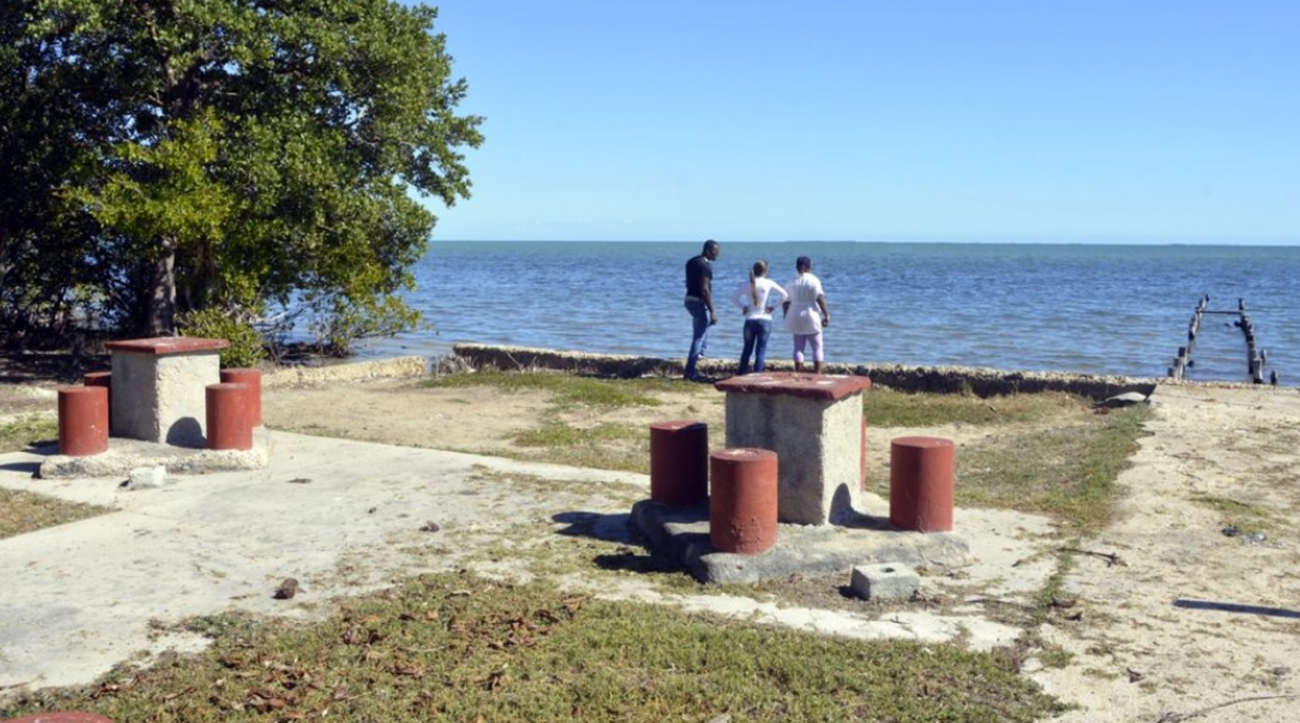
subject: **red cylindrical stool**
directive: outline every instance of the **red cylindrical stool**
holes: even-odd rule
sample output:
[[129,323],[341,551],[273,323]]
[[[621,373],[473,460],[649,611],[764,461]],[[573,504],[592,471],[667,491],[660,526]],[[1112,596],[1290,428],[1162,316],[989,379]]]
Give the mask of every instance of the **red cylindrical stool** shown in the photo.
[[710,541],[717,550],[746,554],[759,554],[771,548],[776,543],[778,516],[778,454],[770,450],[751,448],[733,448],[714,452],[710,457],[712,484],[709,515]]
[[75,456],[87,456],[99,454],[108,450],[109,424],[108,390],[102,387],[81,387],[62,387],[58,392],[59,454]]
[[247,450],[253,447],[253,423],[251,387],[247,384],[229,382],[206,385],[206,422],[207,448],[217,450]]
[[61,712],[52,712],[33,714],[17,718],[0,721],[0,723],[114,723],[110,719],[96,714],[76,711],[65,711]]
[[708,451],[708,424],[696,421],[683,420],[657,423],[650,425],[650,480],[652,501],[669,506],[684,506],[702,503],[708,499],[709,456]]
[[83,382],[84,386],[94,386],[103,387],[109,390],[108,395],[107,403],[109,411],[110,429],[110,436],[112,433],[111,424],[112,416],[111,371],[96,371],[94,372],[89,372],[83,375]]
[[951,531],[953,526],[955,447],[951,440],[933,437],[915,436],[895,438],[891,442],[890,505],[890,522],[895,529],[925,532]]
[[252,400],[254,427],[263,425],[262,414],[262,373],[259,369],[247,368],[229,368],[220,370],[220,381],[224,383],[247,383],[250,387]]

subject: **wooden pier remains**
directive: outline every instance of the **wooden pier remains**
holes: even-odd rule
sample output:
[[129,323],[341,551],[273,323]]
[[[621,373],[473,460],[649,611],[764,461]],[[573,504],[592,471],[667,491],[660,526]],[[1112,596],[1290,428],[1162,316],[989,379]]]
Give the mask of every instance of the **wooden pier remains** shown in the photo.
[[[1208,294],[1199,299],[1188,327],[1186,345],[1179,347],[1171,365],[1168,369],[1168,377],[1180,380],[1185,377],[1186,369],[1193,364],[1191,357],[1199,333],[1201,329],[1203,316],[1207,314],[1218,315],[1235,315],[1240,318],[1233,324],[1240,328],[1243,333],[1246,345],[1246,358],[1247,374],[1253,383],[1264,384],[1268,356],[1266,350],[1258,348],[1254,324],[1247,314],[1247,306],[1244,298],[1238,298],[1237,310],[1212,310],[1208,308],[1210,298]],[[1278,371],[1272,370],[1269,376],[1269,383],[1275,386],[1279,383]]]

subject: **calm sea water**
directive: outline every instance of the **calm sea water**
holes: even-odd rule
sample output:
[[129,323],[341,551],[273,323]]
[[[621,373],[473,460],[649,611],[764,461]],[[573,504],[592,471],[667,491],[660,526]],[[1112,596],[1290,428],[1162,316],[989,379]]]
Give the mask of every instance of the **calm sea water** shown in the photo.
[[[1210,310],[1235,311],[1242,298],[1255,325],[1258,346],[1268,351],[1268,371],[1277,370],[1285,386],[1300,383],[1300,315],[1295,306],[1300,281],[1300,247],[1058,245],[828,242],[749,243],[723,242],[714,280],[721,320],[710,333],[708,356],[737,358],[742,345],[740,313],[725,300],[758,258],[769,260],[772,278],[783,284],[794,275],[794,259],[809,254],[824,285],[833,321],[825,336],[828,362],[949,365],[1163,377],[1181,344],[1198,300],[1208,293]],[[437,242],[415,271],[420,287],[407,298],[433,324],[430,329],[368,344],[361,356],[447,353],[453,343],[470,342],[681,358],[689,345],[690,321],[683,307],[683,263],[699,251],[700,243],[592,242]],[[1187,377],[1202,380],[1248,381],[1245,340],[1232,315],[1206,315]],[[790,336],[776,329],[768,357],[790,358]]]

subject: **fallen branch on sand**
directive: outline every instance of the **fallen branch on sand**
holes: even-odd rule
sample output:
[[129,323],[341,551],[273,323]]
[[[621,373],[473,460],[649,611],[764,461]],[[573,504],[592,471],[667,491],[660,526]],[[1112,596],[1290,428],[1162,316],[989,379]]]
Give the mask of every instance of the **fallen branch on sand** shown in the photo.
[[1108,566],[1118,565],[1123,566],[1127,566],[1116,553],[1103,553],[1079,548],[1064,547],[1058,548],[1058,552],[1067,552],[1092,556],[1106,560]]
[[1284,694],[1278,695],[1255,696],[1233,700],[1211,706],[1187,713],[1164,713],[1155,723],[1180,723],[1205,714],[1215,710],[1242,703],[1269,700],[1298,698],[1300,694]]

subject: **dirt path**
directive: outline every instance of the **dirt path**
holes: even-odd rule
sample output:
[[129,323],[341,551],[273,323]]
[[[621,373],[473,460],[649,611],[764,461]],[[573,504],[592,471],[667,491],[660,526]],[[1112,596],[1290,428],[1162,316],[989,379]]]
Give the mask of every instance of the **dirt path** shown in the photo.
[[1300,397],[1293,389],[1214,388],[1162,385],[1153,396],[1156,413],[1132,467],[1119,480],[1127,489],[1119,521],[1081,548],[1118,555],[1123,564],[1112,565],[1100,557],[1080,554],[1065,586],[1079,605],[1054,618],[1043,632],[1075,655],[1068,668],[1041,670],[1034,675],[1050,692],[1084,707],[1063,721],[1294,721],[1300,687],[1296,651],[1300,636],[1300,579],[1294,520],[1300,519]]

